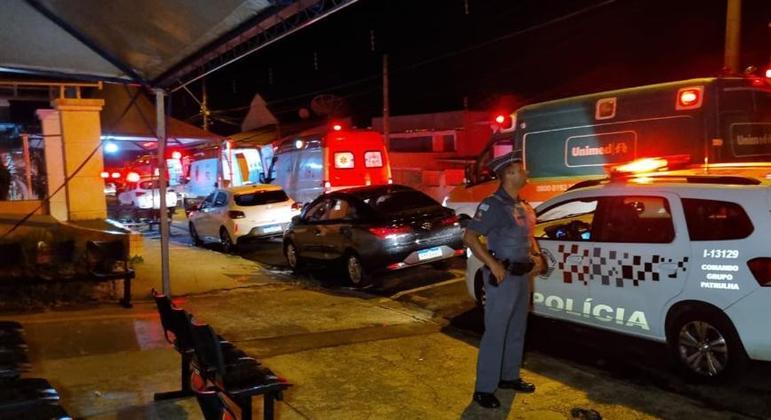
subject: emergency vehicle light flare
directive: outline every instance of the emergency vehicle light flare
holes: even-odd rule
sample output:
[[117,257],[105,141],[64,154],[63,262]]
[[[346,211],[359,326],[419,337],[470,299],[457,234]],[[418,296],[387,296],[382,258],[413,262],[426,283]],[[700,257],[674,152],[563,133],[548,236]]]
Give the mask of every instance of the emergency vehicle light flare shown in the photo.
[[645,158],[636,160],[626,164],[614,167],[614,172],[632,174],[650,172],[661,169],[666,168],[668,163],[666,159],[652,158]]

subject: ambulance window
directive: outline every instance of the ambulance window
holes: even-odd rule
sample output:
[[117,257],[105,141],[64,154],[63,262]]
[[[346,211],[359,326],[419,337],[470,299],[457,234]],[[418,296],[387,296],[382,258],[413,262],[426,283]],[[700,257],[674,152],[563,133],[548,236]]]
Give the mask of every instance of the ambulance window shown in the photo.
[[735,203],[711,200],[691,199],[682,199],[690,238],[693,241],[732,240],[741,239],[750,235],[754,229],[751,221],[742,207]]
[[610,197],[604,201],[599,212],[602,216],[598,218],[600,228],[597,233],[596,240],[603,242],[638,243],[671,243],[674,239],[674,228],[670,208],[667,200],[663,197],[649,196],[622,196],[618,197]]
[[334,155],[334,164],[335,168],[339,168],[346,169],[354,168],[354,156],[352,152],[335,152]]
[[595,214],[598,204],[598,199],[592,198],[569,201],[549,208],[539,214],[537,218],[537,223],[535,229],[535,237],[540,238],[554,240],[569,241],[586,241],[593,240],[592,235],[592,226]]
[[382,167],[383,165],[382,159],[382,155],[380,151],[367,151],[364,156],[365,160],[365,167]]

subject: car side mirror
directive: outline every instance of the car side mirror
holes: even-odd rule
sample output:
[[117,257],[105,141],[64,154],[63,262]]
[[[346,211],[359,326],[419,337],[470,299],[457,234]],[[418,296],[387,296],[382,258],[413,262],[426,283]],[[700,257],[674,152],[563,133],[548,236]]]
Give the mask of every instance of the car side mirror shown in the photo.
[[302,219],[301,216],[297,215],[292,217],[291,222],[293,225],[297,225],[302,223]]

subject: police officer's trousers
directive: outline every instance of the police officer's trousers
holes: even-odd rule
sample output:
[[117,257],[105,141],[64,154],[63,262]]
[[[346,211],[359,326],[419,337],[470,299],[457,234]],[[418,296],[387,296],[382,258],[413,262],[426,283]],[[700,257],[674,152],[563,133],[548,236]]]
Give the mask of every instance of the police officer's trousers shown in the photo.
[[496,287],[489,285],[490,270],[485,268],[484,283],[486,298],[484,313],[485,331],[481,340],[477,365],[476,392],[486,392],[491,393],[495,391],[500,380],[518,380],[527,322],[529,302],[529,280],[527,275],[516,276],[508,273],[505,279]]

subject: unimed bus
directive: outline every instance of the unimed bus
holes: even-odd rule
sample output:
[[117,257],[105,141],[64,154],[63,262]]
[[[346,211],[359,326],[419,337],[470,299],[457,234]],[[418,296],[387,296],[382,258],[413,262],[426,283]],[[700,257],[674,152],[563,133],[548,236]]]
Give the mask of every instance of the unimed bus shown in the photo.
[[388,156],[382,136],[378,133],[370,130],[357,130],[345,129],[339,125],[334,125],[328,129],[326,127],[305,132],[285,138],[278,142],[270,172],[273,183],[280,185],[295,202],[308,203],[323,193],[348,187],[391,183],[391,172]]
[[444,202],[460,215],[472,215],[480,201],[492,192],[497,185],[486,166],[489,160],[512,150],[512,144],[522,149],[530,180],[521,195],[535,205],[583,180],[605,177],[607,167],[645,157],[677,156],[686,163],[682,172],[753,176],[771,184],[771,88],[767,79],[754,77],[722,77],[693,79],[604,92],[528,105],[513,113],[513,130],[494,135],[474,164],[467,168],[467,184],[455,188]]

